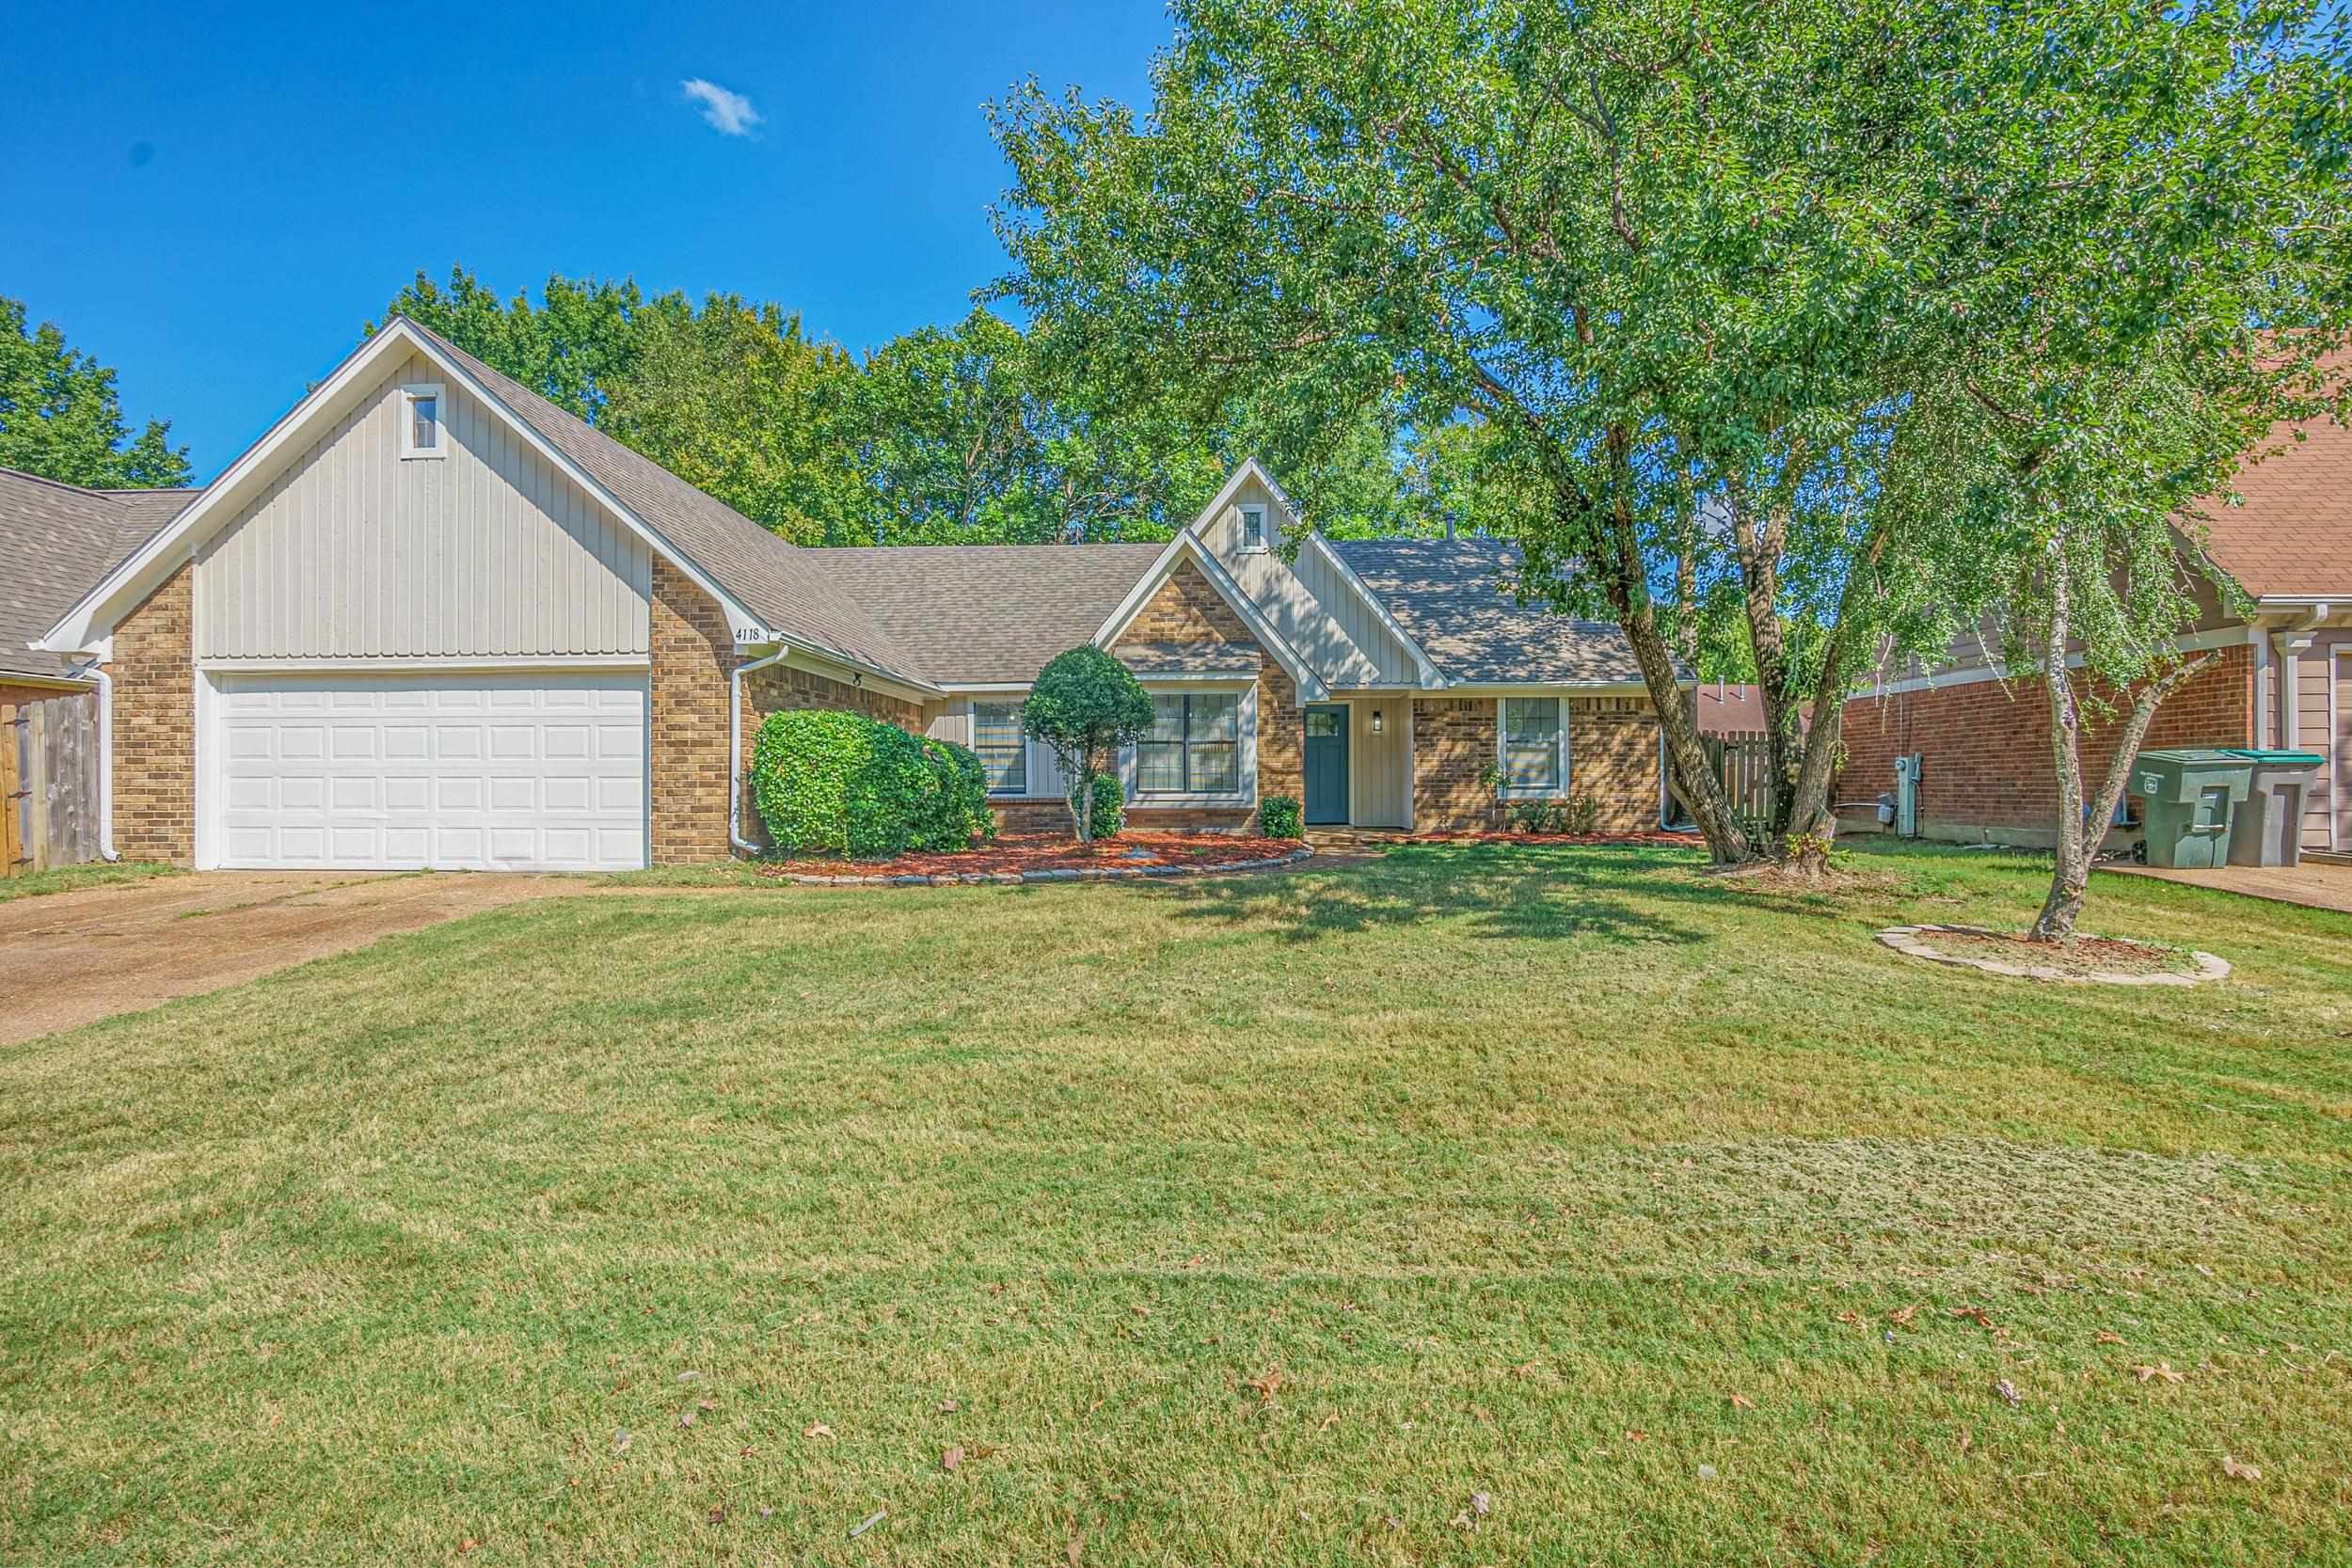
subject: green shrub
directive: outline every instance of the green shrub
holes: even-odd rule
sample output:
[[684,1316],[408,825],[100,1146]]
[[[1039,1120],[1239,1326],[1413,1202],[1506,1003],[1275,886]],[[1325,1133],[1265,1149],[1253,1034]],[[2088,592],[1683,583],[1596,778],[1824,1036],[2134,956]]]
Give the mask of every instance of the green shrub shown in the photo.
[[[1116,835],[1123,827],[1125,802],[1120,781],[1115,773],[1098,773],[1094,780],[1093,836],[1098,839]],[[1073,784],[1068,796],[1074,822],[1078,812],[1076,788]]]
[[1577,797],[1566,809],[1565,817],[1566,831],[1574,834],[1588,835],[1597,832],[1602,805],[1597,797],[1587,794]]
[[1261,832],[1268,838],[1295,839],[1302,837],[1303,825],[1300,802],[1295,798],[1279,794],[1263,797],[1260,808]]
[[752,782],[754,802],[775,847],[784,854],[834,853],[859,858],[883,857],[915,849],[962,849],[988,828],[985,782],[977,755],[950,743],[918,738],[902,729],[853,713],[827,709],[771,714],[761,725],[755,743]]
[[[1087,643],[1058,655],[1041,669],[1022,709],[1025,734],[1045,744],[1053,752],[1063,776],[1071,782],[1070,799],[1077,801],[1086,778],[1102,778],[1102,761],[1148,733],[1153,721],[1153,705],[1130,670],[1103,650]],[[1073,810],[1081,842],[1103,831],[1092,815]],[[1089,798],[1098,803],[1104,799],[1099,785]]]

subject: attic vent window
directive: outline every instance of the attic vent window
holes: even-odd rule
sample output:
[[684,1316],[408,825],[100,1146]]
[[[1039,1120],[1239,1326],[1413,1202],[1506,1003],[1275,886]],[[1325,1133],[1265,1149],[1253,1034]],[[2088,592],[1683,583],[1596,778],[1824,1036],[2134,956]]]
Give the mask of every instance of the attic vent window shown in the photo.
[[402,388],[401,455],[405,458],[438,458],[445,455],[445,437],[442,420],[443,388],[437,385],[411,385]]
[[1246,550],[1262,550],[1267,547],[1265,527],[1265,508],[1261,505],[1244,506],[1239,509],[1240,521],[1241,547]]

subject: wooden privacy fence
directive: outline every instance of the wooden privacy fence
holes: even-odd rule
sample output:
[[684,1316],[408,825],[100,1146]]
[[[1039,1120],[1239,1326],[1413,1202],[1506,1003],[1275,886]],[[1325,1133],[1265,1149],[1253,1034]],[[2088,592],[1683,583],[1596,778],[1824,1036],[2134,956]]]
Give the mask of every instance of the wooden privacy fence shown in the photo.
[[1770,809],[1769,736],[1764,731],[1701,736],[1700,741],[1708,762],[1733,810],[1745,816],[1762,817]]
[[88,694],[74,694],[20,705],[0,705],[0,876],[11,876],[94,860],[99,856],[99,755],[95,698]]

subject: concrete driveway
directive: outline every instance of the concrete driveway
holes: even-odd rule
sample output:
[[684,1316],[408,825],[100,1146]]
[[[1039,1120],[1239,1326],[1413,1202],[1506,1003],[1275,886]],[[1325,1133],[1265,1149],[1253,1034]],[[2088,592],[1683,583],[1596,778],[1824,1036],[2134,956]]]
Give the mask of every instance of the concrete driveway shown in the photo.
[[227,986],[306,960],[361,946],[387,933],[410,930],[525,899],[588,893],[594,885],[575,878],[513,874],[305,873],[217,872],[193,874],[0,903],[0,1046]]

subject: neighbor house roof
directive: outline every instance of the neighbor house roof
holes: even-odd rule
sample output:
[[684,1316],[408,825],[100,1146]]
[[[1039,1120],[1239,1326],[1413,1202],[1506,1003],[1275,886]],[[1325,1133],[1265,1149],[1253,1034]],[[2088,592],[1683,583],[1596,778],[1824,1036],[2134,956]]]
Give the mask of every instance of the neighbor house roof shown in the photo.
[[2203,543],[2215,562],[2254,597],[2316,598],[2352,595],[2352,432],[2329,420],[2305,426],[2299,442],[2289,426],[2275,427],[2262,447],[2263,456],[2241,470],[2233,483],[2241,503],[2208,499],[2201,509],[2208,529]]
[[783,637],[920,684],[929,681],[920,660],[885,633],[856,598],[832,580],[826,560],[835,552],[795,547],[765,528],[412,321],[397,317],[485,386],[512,414],[586,473]]
[[1451,683],[1634,684],[1643,678],[1627,637],[1613,624],[1569,619],[1541,606],[1518,604],[1511,591],[1521,563],[1517,547],[1477,536],[1450,539],[1391,538],[1327,541]]
[[60,614],[99,581],[106,572],[182,510],[196,492],[189,489],[103,490],[80,487],[0,467],[0,673],[56,679],[68,675],[72,661],[58,655],[32,650],[27,644],[44,636]]
[[1055,656],[1085,643],[1165,549],[1158,544],[1085,544],[1081,545],[857,546],[799,552],[820,558],[824,571],[905,655],[938,678],[969,683],[1027,682]]
[[[1760,734],[1768,728],[1760,688],[1756,685],[1701,681],[1695,689],[1697,726],[1701,734],[1713,736]],[[1801,707],[1801,722],[1809,725],[1812,704],[1806,703]]]

